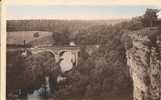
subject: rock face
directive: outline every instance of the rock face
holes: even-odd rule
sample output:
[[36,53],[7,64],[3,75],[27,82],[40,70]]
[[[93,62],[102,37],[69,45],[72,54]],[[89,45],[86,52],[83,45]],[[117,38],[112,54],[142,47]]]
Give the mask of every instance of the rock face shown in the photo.
[[127,63],[129,66],[131,76],[133,80],[133,90],[134,100],[161,100],[161,28],[145,28],[145,29],[132,32],[128,34],[132,42],[131,43],[132,47],[127,50],[126,53],[127,59]]

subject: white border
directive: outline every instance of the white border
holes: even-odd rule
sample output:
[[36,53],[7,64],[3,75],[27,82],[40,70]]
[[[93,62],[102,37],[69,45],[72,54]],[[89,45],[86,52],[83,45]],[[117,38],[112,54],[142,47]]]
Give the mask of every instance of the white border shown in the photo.
[[6,66],[5,68],[6,64],[6,23],[5,19],[6,21],[5,17],[6,19],[5,14],[5,5],[3,4],[3,0],[1,3],[1,93],[0,91],[1,95],[0,98],[1,100],[5,100],[6,91],[5,86],[6,88]]

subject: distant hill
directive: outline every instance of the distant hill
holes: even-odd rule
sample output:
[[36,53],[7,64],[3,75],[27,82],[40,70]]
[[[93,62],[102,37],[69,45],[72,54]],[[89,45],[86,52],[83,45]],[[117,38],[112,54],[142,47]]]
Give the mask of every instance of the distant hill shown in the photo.
[[45,31],[54,32],[52,31],[57,32],[61,32],[65,30],[67,30],[71,32],[77,31],[81,29],[87,28],[94,25],[113,25],[119,23],[123,21],[125,21],[125,19],[119,19],[117,20],[8,20],[7,23],[7,30],[8,32],[13,31]]
[[[8,20],[7,23],[7,44],[10,45],[23,45],[25,40],[27,44],[30,44],[36,46],[46,44],[54,44],[55,42],[57,43],[63,41],[68,38],[63,38],[62,36],[66,35],[70,40],[74,39],[77,34],[80,33],[84,32],[88,34],[89,33],[84,31],[90,30],[88,31],[92,30],[91,34],[92,32],[93,34],[93,30],[97,30],[100,31],[96,28],[99,26],[114,25],[123,21],[126,21],[124,20]],[[59,41],[54,40],[52,36],[54,34],[58,37],[54,37]],[[39,36],[34,36],[34,34],[36,34]]]

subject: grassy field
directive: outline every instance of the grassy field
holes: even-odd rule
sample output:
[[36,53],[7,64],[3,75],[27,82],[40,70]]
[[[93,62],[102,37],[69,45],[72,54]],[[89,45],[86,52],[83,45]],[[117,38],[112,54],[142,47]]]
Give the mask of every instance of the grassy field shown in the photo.
[[9,45],[13,44],[17,44],[16,45],[22,44],[23,46],[24,42],[25,39],[26,43],[30,43],[30,42],[38,40],[43,38],[44,37],[48,37],[46,36],[52,37],[53,32],[52,34],[52,32],[38,31],[19,31],[15,32],[7,32],[7,44],[11,44]]

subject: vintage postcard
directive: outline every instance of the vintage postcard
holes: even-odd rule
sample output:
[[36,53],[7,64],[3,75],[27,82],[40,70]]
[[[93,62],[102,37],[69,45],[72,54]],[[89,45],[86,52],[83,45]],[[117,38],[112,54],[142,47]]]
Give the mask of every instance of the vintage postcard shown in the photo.
[[80,0],[76,1],[70,0],[46,0],[5,0],[2,5],[2,26],[1,37],[2,41],[1,46],[1,99],[4,100],[161,100],[161,0],[135,0],[131,1],[125,0],[107,0],[96,0],[92,1],[88,0]]

